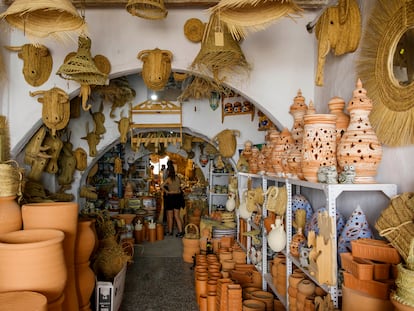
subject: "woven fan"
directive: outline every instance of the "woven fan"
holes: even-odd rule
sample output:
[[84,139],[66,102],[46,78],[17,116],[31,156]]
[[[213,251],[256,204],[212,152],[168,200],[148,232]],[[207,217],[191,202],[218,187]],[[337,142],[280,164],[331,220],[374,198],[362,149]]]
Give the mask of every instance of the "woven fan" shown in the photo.
[[60,40],[71,39],[74,37],[86,32],[86,24],[83,18],[80,16],[70,0],[61,0],[57,1],[53,0],[14,0],[7,10],[0,15],[0,18],[4,18],[10,25],[23,31],[31,41],[36,42],[38,38],[44,38],[50,36]]
[[247,72],[251,69],[237,41],[233,39],[233,38],[225,25],[216,14],[212,14],[208,23],[205,29],[204,35],[201,44],[201,48],[198,54],[194,60],[191,66],[195,69],[208,76],[212,74],[217,83],[221,83],[224,79],[219,79],[219,73],[223,72],[223,71],[237,74],[241,72]]
[[76,54],[68,59],[58,70],[57,74],[63,78],[69,80],[73,80],[81,84],[80,96],[82,97],[82,106],[85,111],[90,109],[92,105],[86,105],[88,99],[91,91],[90,85],[104,85],[107,80],[107,74],[100,71],[95,64],[90,52],[91,44],[91,40],[87,37],[79,36],[78,41],[78,50]]
[[301,9],[292,1],[290,0],[259,1],[261,0],[221,0],[213,7],[209,9],[211,13],[220,13],[220,18],[227,26],[230,32],[235,39],[238,40],[245,38],[248,32],[253,32],[263,30],[278,19],[287,16],[291,16],[295,15],[300,16]]
[[155,20],[163,19],[167,16],[168,12],[165,7],[163,0],[129,0],[127,6],[126,4],[126,9],[131,15],[141,17],[146,19]]

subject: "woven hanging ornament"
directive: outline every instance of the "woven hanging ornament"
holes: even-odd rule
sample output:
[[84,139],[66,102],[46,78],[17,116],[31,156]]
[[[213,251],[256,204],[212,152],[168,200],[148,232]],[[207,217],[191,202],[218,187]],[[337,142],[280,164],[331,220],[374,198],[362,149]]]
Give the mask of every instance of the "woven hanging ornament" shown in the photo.
[[131,15],[147,19],[154,20],[158,20],[163,19],[167,16],[168,12],[165,7],[163,0],[129,0],[126,6],[126,9]]
[[82,97],[82,106],[85,111],[90,109],[91,105],[86,105],[89,96],[91,91],[90,89],[90,85],[105,85],[107,80],[108,75],[100,71],[95,64],[90,52],[91,44],[90,38],[82,36],[79,36],[78,43],[78,50],[76,54],[68,59],[63,65],[62,64],[57,72],[57,74],[61,77],[68,80],[73,80],[81,84],[80,96]]
[[291,0],[276,0],[272,1],[260,0],[222,0],[208,10],[212,13],[220,13],[220,18],[227,26],[230,32],[235,39],[238,40],[245,38],[248,32],[256,32],[264,29],[277,20],[286,16],[292,17],[294,15],[300,16],[301,9]]
[[213,74],[215,81],[221,83],[224,79],[219,79],[219,74],[224,71],[231,74],[236,74],[249,71],[250,67],[237,41],[233,39],[225,24],[220,20],[220,16],[217,14],[212,14],[206,27],[201,44],[201,48],[198,54],[192,64],[193,69],[197,70],[208,76]]
[[84,20],[80,15],[70,0],[14,0],[7,10],[0,15],[0,18],[4,19],[13,27],[22,30],[32,43],[38,43],[38,38],[44,38],[50,36],[59,40],[74,39],[74,37],[86,32],[86,24]]

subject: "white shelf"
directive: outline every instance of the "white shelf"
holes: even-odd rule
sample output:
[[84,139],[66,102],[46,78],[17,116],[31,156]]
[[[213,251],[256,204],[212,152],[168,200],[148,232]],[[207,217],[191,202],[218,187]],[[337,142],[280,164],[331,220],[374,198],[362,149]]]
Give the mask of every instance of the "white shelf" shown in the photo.
[[[288,254],[287,250],[289,250],[292,236],[292,195],[296,193],[300,193],[301,188],[305,188],[309,190],[322,191],[326,199],[327,208],[329,216],[336,218],[337,204],[337,200],[340,195],[345,192],[356,192],[367,193],[375,191],[381,192],[390,199],[397,194],[397,186],[393,184],[331,184],[315,183],[301,180],[272,176],[244,173],[238,173],[239,181],[239,192],[247,187],[247,181],[250,181],[255,188],[259,183],[262,187],[265,194],[269,185],[286,186],[287,193],[288,197],[285,218],[285,223],[287,239],[286,249],[282,252],[286,255],[287,277],[287,282],[292,270],[293,264],[303,271],[308,277],[324,290],[330,294],[336,308],[339,304],[339,297],[341,294],[337,283],[330,286],[326,284],[320,284],[316,278],[310,274],[308,269],[302,268],[298,259]],[[266,231],[262,228],[262,251],[263,259],[262,266],[263,288],[265,291],[268,285],[288,310],[289,307],[288,296],[282,297],[273,286],[272,277],[267,271],[267,236]],[[267,212],[266,208],[267,202],[267,198],[265,198],[262,210],[262,218],[267,217]],[[336,234],[333,237],[333,254],[337,253],[337,239]],[[248,228],[260,229],[249,221]],[[334,221],[332,231],[336,233],[336,221]],[[250,249],[251,243],[248,238],[247,249]],[[337,268],[334,264],[334,271],[331,273],[337,273]],[[335,255],[335,265],[337,261]]]

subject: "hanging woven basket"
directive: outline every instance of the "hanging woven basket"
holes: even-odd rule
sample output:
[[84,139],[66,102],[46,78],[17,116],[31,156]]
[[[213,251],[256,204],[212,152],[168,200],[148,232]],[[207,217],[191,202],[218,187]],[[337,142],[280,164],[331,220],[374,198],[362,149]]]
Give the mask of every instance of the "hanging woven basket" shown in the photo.
[[155,20],[163,19],[167,16],[168,12],[165,7],[163,0],[129,0],[127,6],[126,4],[126,9],[131,15],[144,18],[146,19]]
[[51,36],[61,40],[72,39],[72,35],[76,36],[86,32],[86,24],[84,20],[80,15],[70,0],[61,0],[57,1],[51,0],[14,0],[7,10],[0,15],[0,18],[4,19],[13,27],[22,30],[28,36],[31,41],[37,41],[36,38],[43,38]]

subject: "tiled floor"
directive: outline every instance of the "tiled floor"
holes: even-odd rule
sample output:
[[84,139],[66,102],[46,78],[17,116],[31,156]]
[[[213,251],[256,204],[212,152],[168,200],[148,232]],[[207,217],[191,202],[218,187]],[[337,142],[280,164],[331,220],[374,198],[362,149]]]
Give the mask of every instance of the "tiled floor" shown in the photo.
[[182,258],[182,242],[179,238],[168,236],[163,240],[152,243],[146,242],[135,247],[134,263],[128,266],[125,284],[124,296],[121,307],[121,311],[182,311],[197,311],[198,307],[195,300],[194,281],[194,276],[192,268],[192,264],[184,262]]

